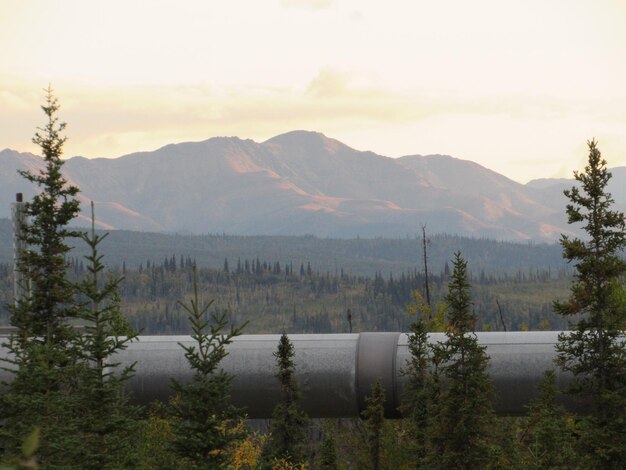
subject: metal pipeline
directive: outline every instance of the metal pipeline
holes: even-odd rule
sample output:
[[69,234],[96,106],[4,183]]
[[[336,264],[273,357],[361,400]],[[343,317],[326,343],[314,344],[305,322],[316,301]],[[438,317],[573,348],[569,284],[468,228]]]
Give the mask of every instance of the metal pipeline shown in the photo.
[[[386,417],[397,417],[406,378],[402,372],[409,357],[406,333],[362,333],[358,334],[299,334],[289,335],[295,350],[296,375],[303,394],[301,406],[312,417],[341,417],[358,416],[365,407],[365,399],[374,383],[380,378],[386,392]],[[545,370],[554,369],[555,346],[559,332],[486,332],[476,334],[490,358],[489,373],[496,392],[494,406],[498,414],[525,414],[527,406],[537,394],[537,388]],[[234,376],[231,388],[231,397],[234,404],[245,408],[250,418],[268,418],[281,395],[274,354],[280,335],[241,335],[227,347],[228,354],[220,366]],[[165,400],[171,395],[170,377],[184,382],[190,379],[192,372],[178,343],[194,344],[189,336],[143,336],[115,358],[123,366],[136,362],[136,374],[128,383],[129,390],[137,402],[146,403],[156,399]],[[557,370],[557,385],[563,389],[572,377]],[[441,333],[432,333],[429,341],[444,341],[445,335]],[[0,380],[10,380],[10,373],[0,371]],[[6,357],[6,351],[0,347],[0,358]],[[568,407],[575,408],[575,403],[567,403]]]

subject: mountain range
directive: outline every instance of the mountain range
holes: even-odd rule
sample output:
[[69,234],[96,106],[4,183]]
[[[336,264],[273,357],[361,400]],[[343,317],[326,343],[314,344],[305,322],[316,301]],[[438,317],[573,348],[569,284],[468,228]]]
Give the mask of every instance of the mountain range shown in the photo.
[[[370,152],[357,151],[338,141],[315,132],[293,131],[259,143],[234,137],[218,137],[199,142],[171,144],[154,151],[134,153],[114,159],[74,157],[66,160],[63,169],[66,178],[81,189],[80,198],[85,209],[91,199],[95,202],[98,223],[102,228],[185,233],[224,233],[244,235],[314,235],[324,237],[402,237],[420,232],[423,224],[432,233],[446,233],[503,240],[527,240],[550,241],[573,230],[566,223],[564,209],[567,202],[561,191],[573,185],[572,180],[542,179],[523,185],[475,163],[443,155],[412,155],[393,159]],[[8,217],[15,193],[22,192],[29,199],[36,190],[17,173],[17,169],[37,171],[43,167],[43,159],[32,154],[7,149],[0,152],[0,201],[0,217]],[[613,177],[610,187],[619,209],[626,208],[626,166],[612,169]]]

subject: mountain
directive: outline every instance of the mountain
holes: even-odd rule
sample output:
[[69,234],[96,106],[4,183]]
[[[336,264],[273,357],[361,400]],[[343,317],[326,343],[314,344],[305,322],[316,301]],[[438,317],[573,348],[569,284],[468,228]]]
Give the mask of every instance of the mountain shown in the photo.
[[[395,159],[353,149],[338,141],[313,132],[295,131],[259,143],[234,137],[219,137],[200,142],[172,144],[151,152],[139,152],[113,159],[73,157],[63,167],[67,179],[80,187],[82,203],[94,199],[99,224],[104,228],[187,233],[227,233],[245,235],[294,235],[311,234],[324,237],[365,237],[414,235],[424,223],[431,233],[447,233],[508,240],[553,240],[568,229],[564,216],[565,198],[545,197],[547,188],[539,184],[522,185],[472,162],[441,155],[423,156],[414,155]],[[7,150],[0,152],[0,199],[8,202],[0,207],[0,217],[9,217],[9,203],[18,191],[30,198],[34,189],[16,173],[17,168],[36,171],[43,166],[38,156]]]
[[[543,178],[529,181],[526,186],[536,191],[539,196],[548,200],[562,198],[563,191],[577,184],[574,179],[554,178]],[[617,167],[611,169],[612,177],[608,184],[607,189],[615,201],[615,207],[622,212],[626,212],[626,167]]]

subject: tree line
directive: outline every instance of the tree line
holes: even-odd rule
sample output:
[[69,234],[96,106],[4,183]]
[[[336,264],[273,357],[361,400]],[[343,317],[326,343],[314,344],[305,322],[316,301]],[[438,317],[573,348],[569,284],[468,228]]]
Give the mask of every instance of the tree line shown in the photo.
[[[186,263],[188,256],[200,268],[222,269],[226,258],[231,271],[236,269],[238,258],[244,266],[246,259],[251,263],[261,256],[261,263],[290,265],[296,273],[303,263],[305,270],[309,262],[314,272],[337,274],[342,267],[344,272],[363,277],[373,277],[377,271],[386,277],[392,272],[395,278],[403,272],[410,272],[422,263],[422,252],[423,235],[411,235],[400,239],[378,238],[335,239],[308,236],[245,236],[214,234],[192,235],[137,232],[114,229],[100,248],[110,266],[117,269],[123,266],[135,270],[141,265],[145,270],[147,261],[163,264],[166,258],[171,266],[171,257],[175,254],[178,268],[181,254]],[[527,276],[538,269],[542,271],[551,270],[555,273],[566,266],[562,259],[559,246],[555,243],[511,242],[482,239],[445,234],[427,233],[429,274],[443,271],[453,252],[460,249],[468,263],[468,272],[473,282],[482,272],[486,275],[515,277],[520,273]],[[0,218],[0,263],[12,263],[12,229],[10,220]],[[78,242],[71,252],[80,264],[88,249]]]
[[[215,299],[214,309],[228,309],[233,320],[249,321],[248,333],[277,332],[276,325],[291,333],[348,333],[347,310],[352,312],[354,331],[406,331],[411,321],[405,308],[412,300],[412,293],[417,290],[424,296],[425,272],[415,269],[398,275],[377,273],[372,277],[356,276],[341,269],[336,272],[321,272],[306,263],[292,264],[248,259],[249,273],[245,268],[245,260],[241,262],[242,270],[238,273],[236,261],[230,269],[197,268],[198,281],[204,294]],[[552,300],[566,296],[571,280],[571,270],[563,269],[557,271],[536,269],[511,275],[479,273],[469,278],[473,285],[472,300],[478,316],[477,330],[518,330],[567,329],[567,320],[554,313]],[[122,312],[135,328],[147,334],[185,334],[191,332],[178,300],[192,297],[192,267],[195,261],[189,256],[173,255],[158,262],[148,260],[133,269],[123,264],[111,271],[125,278],[119,289]],[[444,297],[450,273],[445,267],[439,273],[430,272],[428,276],[432,300],[440,300]],[[13,290],[12,266],[0,263],[0,297],[5,305],[11,301]],[[86,272],[85,262],[72,256],[68,260],[68,278],[78,281]],[[8,312],[3,304],[0,308],[0,324],[8,324]]]

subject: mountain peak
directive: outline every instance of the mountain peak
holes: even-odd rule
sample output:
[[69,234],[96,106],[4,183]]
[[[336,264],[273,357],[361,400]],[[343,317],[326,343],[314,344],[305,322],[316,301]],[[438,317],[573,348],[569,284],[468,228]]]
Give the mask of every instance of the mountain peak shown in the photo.
[[297,142],[306,141],[318,141],[331,140],[321,133],[320,132],[304,130],[294,130],[273,137],[269,139],[263,143],[277,143],[290,142],[299,141]]
[[264,142],[264,144],[274,144],[292,150],[296,150],[307,153],[316,153],[323,151],[333,154],[343,149],[349,149],[351,148],[335,139],[330,138],[319,132],[300,130],[296,130],[276,136]]

